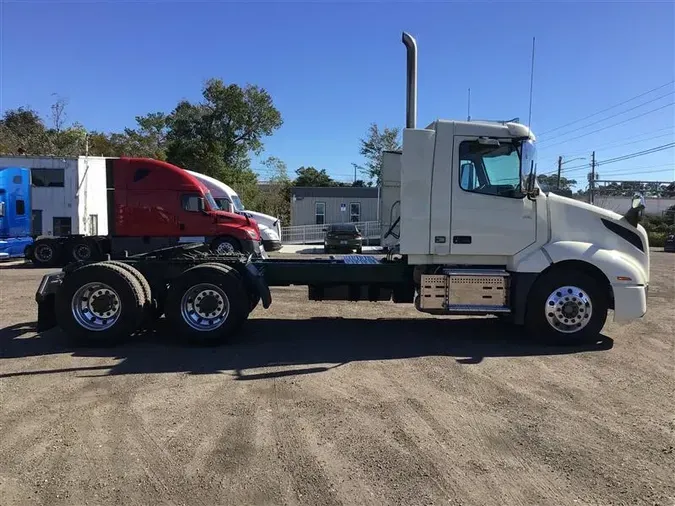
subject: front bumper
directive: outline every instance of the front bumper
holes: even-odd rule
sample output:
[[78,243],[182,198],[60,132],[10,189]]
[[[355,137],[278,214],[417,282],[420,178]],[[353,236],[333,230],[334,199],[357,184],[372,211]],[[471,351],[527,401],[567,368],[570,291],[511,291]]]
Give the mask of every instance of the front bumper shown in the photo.
[[647,310],[647,303],[648,285],[613,285],[614,303],[614,322],[618,322],[623,323],[638,319],[644,316]]
[[263,239],[262,244],[266,252],[279,251],[282,247],[282,242],[279,240],[264,240]]
[[324,241],[324,246],[329,248],[338,249],[356,249],[362,247],[362,240],[346,240],[332,239]]

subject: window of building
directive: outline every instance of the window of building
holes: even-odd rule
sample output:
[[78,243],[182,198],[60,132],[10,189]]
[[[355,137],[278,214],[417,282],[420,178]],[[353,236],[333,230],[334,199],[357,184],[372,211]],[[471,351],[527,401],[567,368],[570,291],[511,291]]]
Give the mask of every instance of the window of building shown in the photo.
[[358,202],[352,202],[354,203],[350,203],[350,221],[353,222],[359,222],[361,217],[361,204]]
[[460,186],[463,190],[482,194],[516,198],[522,198],[521,185],[519,144],[501,140],[499,145],[488,145],[475,141],[463,141],[459,147],[460,169]]
[[187,211],[196,212],[201,211],[204,207],[202,197],[198,194],[187,194],[182,196],[182,208]]
[[64,176],[65,172],[63,168],[59,169],[33,168],[31,172],[32,185],[38,187],[64,187]]
[[89,216],[89,233],[94,236],[98,235],[98,215],[94,214],[90,215]]
[[71,221],[71,217],[53,217],[53,232],[54,236],[63,236],[70,235],[72,230]]
[[325,202],[315,202],[315,222],[317,225],[321,225],[325,224],[325,220],[326,206]]
[[23,216],[25,213],[25,201],[21,199],[17,199],[15,202],[15,211],[17,216]]

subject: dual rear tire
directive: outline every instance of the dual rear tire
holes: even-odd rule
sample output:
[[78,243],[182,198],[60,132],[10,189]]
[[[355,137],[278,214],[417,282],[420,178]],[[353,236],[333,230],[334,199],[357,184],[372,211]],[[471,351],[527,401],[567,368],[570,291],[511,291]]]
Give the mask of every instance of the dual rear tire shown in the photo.
[[[59,326],[77,343],[92,346],[107,346],[121,342],[160,316],[163,311],[161,301],[153,300],[150,284],[136,268],[122,262],[107,261],[83,266],[66,276],[55,299],[55,309]],[[257,298],[252,299],[239,273],[229,266],[217,264],[203,264],[186,270],[172,281],[164,302],[169,326],[184,339],[193,344],[208,345],[219,344],[239,328],[257,302]]]

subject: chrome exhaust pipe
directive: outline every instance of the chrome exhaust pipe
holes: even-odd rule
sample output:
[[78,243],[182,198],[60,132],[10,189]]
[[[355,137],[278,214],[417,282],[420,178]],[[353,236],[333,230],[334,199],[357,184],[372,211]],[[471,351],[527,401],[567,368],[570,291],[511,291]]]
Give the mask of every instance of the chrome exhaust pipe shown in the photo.
[[417,106],[417,45],[416,40],[409,34],[403,31],[402,38],[402,43],[406,46],[407,52],[406,93],[406,128],[416,128]]

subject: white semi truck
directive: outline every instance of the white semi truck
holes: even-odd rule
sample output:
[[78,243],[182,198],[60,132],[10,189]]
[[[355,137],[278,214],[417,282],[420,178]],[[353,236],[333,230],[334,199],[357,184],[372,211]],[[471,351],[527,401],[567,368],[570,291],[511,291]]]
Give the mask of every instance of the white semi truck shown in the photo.
[[89,344],[114,342],[133,334],[151,316],[165,315],[175,331],[199,343],[218,343],[236,331],[260,300],[266,309],[271,303],[270,286],[306,285],[309,300],[389,301],[414,304],[420,312],[438,315],[496,315],[517,325],[524,325],[535,338],[565,343],[597,337],[604,325],[610,309],[617,323],[640,319],[647,311],[650,259],[647,233],[638,223],[643,205],[638,197],[624,216],[577,201],[541,191],[536,181],[536,138],[529,128],[519,123],[477,122],[438,120],[421,129],[416,127],[417,49],[415,40],[405,32],[402,37],[407,49],[407,110],[402,153],[389,159],[401,167],[388,196],[399,217],[387,229],[398,230],[392,253],[383,259],[362,255],[313,260],[252,258],[244,255],[216,255],[196,245],[160,250],[114,262],[81,262],[44,277],[37,291],[39,329],[58,325],[74,338]]
[[258,212],[246,209],[238,195],[230,186],[214,178],[200,173],[186,170],[207,187],[216,202],[222,210],[234,213],[248,215],[256,221],[259,227],[263,246],[267,252],[280,250],[282,246],[281,235],[281,223],[279,218]]

